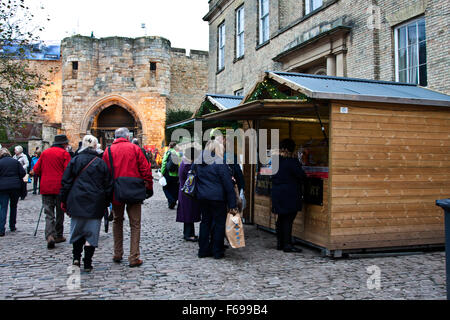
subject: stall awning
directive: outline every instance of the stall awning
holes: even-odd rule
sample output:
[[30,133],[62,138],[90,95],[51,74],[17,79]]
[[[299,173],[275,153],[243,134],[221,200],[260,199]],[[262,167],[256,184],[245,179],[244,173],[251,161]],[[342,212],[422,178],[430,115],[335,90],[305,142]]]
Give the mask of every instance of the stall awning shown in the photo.
[[381,81],[340,77],[312,75],[307,74],[280,72],[267,72],[268,77],[279,83],[287,86],[304,94],[308,97],[314,99],[357,101],[389,103],[415,105],[438,106],[445,106],[450,107],[450,96],[445,94],[430,90],[416,85],[396,82]]
[[165,129],[171,129],[181,127],[193,126],[194,122],[203,120],[202,115],[206,113],[212,113],[220,111],[227,110],[234,108],[239,105],[242,101],[244,97],[240,96],[225,95],[217,94],[206,94],[204,99],[202,103],[196,110],[191,118],[175,123],[168,125]]
[[[303,117],[303,116],[308,118],[315,115],[315,108],[313,104],[302,101],[283,100],[273,99],[266,99],[264,100],[257,100],[242,104],[235,108],[216,112],[205,115],[201,118],[208,120],[242,120],[265,119],[269,119],[274,116],[278,116],[282,115],[286,117],[293,116]],[[321,104],[318,109],[325,108]]]
[[450,96],[415,85],[395,82],[327,76],[271,71],[267,71],[266,76],[262,82],[257,83],[239,105],[230,109],[222,109],[212,113],[202,115],[202,119],[213,119],[218,120],[222,119],[233,120],[267,119],[273,116],[289,116],[304,117],[313,116],[325,108],[330,100],[339,101],[356,101],[412,105],[450,107]]
[[243,99],[245,97],[239,96],[225,95],[211,94],[207,94],[206,97],[212,104],[216,106],[221,110],[223,110],[233,108],[239,105]]

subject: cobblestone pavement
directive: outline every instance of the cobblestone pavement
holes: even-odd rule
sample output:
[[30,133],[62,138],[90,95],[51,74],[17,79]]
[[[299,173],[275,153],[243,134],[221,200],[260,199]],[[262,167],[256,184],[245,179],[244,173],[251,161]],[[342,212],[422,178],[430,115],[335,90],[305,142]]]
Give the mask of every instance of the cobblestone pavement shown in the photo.
[[[129,268],[125,258],[121,264],[112,263],[112,233],[101,231],[100,246],[95,253],[92,273],[81,272],[80,288],[72,288],[66,284],[71,274],[71,245],[67,242],[56,245],[56,249],[48,250],[44,238],[44,219],[41,219],[37,237],[33,237],[41,202],[40,196],[30,194],[25,200],[19,202],[17,233],[6,232],[6,236],[0,239],[0,299],[246,299],[445,299],[445,252],[438,252],[405,256],[334,260],[322,257],[318,251],[306,248],[302,253],[285,253],[275,250],[275,236],[250,225],[245,226],[247,248],[226,250],[226,259],[197,258],[197,243],[185,242],[182,238],[182,224],[175,222],[176,210],[168,210],[164,196],[159,184],[155,182],[155,196],[145,202],[143,209],[141,244],[141,254],[144,264],[138,268]],[[381,289],[368,289],[367,282],[370,276],[366,268],[373,265],[379,267],[381,274]],[[129,251],[129,227],[125,229],[124,253]],[[64,234],[68,237],[70,219],[66,217]]]

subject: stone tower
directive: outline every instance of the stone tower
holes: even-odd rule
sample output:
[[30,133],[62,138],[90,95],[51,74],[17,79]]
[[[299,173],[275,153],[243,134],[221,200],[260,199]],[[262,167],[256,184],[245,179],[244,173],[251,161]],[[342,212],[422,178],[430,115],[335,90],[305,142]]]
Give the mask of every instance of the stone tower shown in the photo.
[[[112,37],[99,39],[82,36],[65,37],[61,44],[62,62],[62,129],[74,145],[87,133],[96,135],[103,146],[112,143],[114,130],[119,127],[128,127],[135,137],[139,138],[143,145],[150,144],[160,146],[164,138],[166,108],[175,108],[194,109],[203,97],[197,92],[206,92],[208,52],[198,51],[191,57],[179,58],[179,49],[172,48],[169,40],[159,37],[148,37],[134,38]],[[196,81],[195,87],[186,83],[182,86],[174,81],[188,82],[191,78]],[[174,97],[195,97],[181,102]],[[193,76],[190,71],[195,69],[198,74]],[[171,75],[173,70],[178,70],[177,74]],[[186,78],[185,74],[192,75]],[[183,92],[177,92],[182,88]]]

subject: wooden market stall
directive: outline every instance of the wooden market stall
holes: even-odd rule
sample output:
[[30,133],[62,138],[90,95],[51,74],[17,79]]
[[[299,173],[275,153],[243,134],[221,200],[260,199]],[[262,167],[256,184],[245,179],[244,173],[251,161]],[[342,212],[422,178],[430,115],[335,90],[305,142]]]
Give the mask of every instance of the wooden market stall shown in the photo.
[[[204,120],[243,120],[244,128],[267,129],[279,129],[280,139],[291,137],[299,148],[305,170],[309,177],[306,185],[303,211],[298,213],[293,229],[293,235],[304,242],[320,248],[328,255],[340,256],[344,252],[416,246],[442,245],[444,241],[444,230],[442,210],[435,205],[435,200],[450,197],[450,96],[413,85],[401,83],[277,72],[266,72],[264,79],[257,83],[238,107],[203,115]],[[270,176],[264,175],[271,169],[260,165],[245,164],[244,169],[251,220],[261,228],[275,229],[276,216],[271,213]]]

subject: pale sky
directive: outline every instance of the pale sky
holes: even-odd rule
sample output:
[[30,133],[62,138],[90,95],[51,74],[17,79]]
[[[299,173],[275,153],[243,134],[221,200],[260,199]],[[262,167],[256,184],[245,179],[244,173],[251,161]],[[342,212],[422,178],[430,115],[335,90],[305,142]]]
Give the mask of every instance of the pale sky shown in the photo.
[[[136,37],[145,36],[161,36],[170,40],[173,47],[202,50],[208,51],[208,23],[201,19],[208,11],[208,0],[78,0],[25,0],[35,13],[36,19],[46,28],[40,35],[41,40],[60,40],[74,34],[89,36],[93,30],[95,38],[113,36]],[[146,32],[141,26],[143,22],[146,26]],[[48,15],[51,21],[45,21]],[[44,9],[40,10],[41,5]]]

